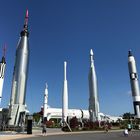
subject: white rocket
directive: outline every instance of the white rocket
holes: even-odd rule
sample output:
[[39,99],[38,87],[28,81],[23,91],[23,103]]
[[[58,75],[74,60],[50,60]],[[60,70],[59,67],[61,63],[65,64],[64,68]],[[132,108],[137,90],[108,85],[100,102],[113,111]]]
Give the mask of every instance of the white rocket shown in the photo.
[[5,47],[4,50],[4,54],[0,63],[0,106],[1,104],[2,94],[3,88],[4,76],[6,63],[5,58]]
[[47,116],[48,102],[48,86],[46,82],[46,86],[44,96],[44,105],[43,109],[44,107],[43,116],[43,120],[46,121],[47,121]]
[[135,59],[131,52],[132,51],[129,51],[128,58],[128,65],[130,77],[131,88],[132,92],[133,101],[135,116],[136,118],[140,118],[140,94],[139,87],[138,76],[136,66]]
[[90,53],[90,64],[89,79],[89,110],[90,118],[89,118],[91,122],[99,121],[100,120],[99,115],[99,103],[98,98],[97,85],[97,81],[95,69],[93,56],[93,52],[91,48]]
[[26,13],[24,25],[23,29],[20,34],[20,38],[17,46],[16,53],[14,69],[13,75],[12,88],[10,101],[10,105],[9,110],[10,108],[9,118],[10,116],[9,125],[11,125],[18,126],[24,123],[25,119],[26,109],[25,101],[26,95],[26,89],[28,73],[29,57],[29,44],[28,39],[29,35],[28,28],[28,11],[27,9]]
[[68,112],[68,87],[67,83],[66,72],[67,63],[65,60],[64,65],[64,84],[63,89],[63,93],[62,97],[63,95],[62,100],[62,120],[63,124],[67,122]]

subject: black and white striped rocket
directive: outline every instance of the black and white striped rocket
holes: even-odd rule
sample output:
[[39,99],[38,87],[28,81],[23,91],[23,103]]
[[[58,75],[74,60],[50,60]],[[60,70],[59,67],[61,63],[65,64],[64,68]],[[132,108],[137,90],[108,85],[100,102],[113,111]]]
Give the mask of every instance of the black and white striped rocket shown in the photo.
[[[3,83],[4,82],[4,73],[5,73],[6,61],[5,61],[5,53],[4,54],[0,63],[0,105],[1,105],[1,99],[2,99]],[[4,51],[5,52],[5,51]]]
[[28,28],[28,9],[26,12],[25,20],[24,24],[23,29],[20,34],[20,38],[17,46],[16,53],[14,69],[13,75],[12,88],[10,102],[10,116],[9,125],[13,125],[18,126],[22,123],[23,117],[25,117],[26,109],[25,101],[26,95],[26,89],[28,73],[29,57],[29,46],[28,39],[29,35]]
[[44,105],[43,110],[44,108],[43,114],[43,118],[44,122],[47,121],[47,116],[48,102],[48,86],[46,82],[46,86],[44,96],[44,103],[43,107]]
[[130,77],[131,88],[132,92],[133,101],[135,116],[136,118],[140,118],[140,96],[139,85],[138,76],[137,72],[135,59],[134,56],[133,56],[131,51],[129,51],[128,56],[128,65]]
[[90,65],[89,78],[88,76],[89,80],[89,112],[90,118],[89,118],[91,122],[99,121],[100,120],[99,115],[99,105],[98,96],[97,85],[97,81],[95,69],[93,56],[93,52],[91,48],[90,53]]

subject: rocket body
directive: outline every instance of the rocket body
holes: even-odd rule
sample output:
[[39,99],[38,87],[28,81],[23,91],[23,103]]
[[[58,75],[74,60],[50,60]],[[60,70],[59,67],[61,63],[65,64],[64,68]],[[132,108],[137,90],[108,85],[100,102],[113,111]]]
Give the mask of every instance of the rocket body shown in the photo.
[[28,37],[26,36],[22,36],[19,41],[19,42],[16,52],[16,56],[14,69],[13,76],[12,91],[12,95],[11,99],[12,99],[11,103],[14,104],[21,104],[25,105],[26,90],[27,76],[29,60],[29,52],[28,41]]
[[99,105],[98,96],[97,85],[97,81],[95,69],[93,57],[93,52],[91,49],[90,54],[90,60],[91,62],[89,74],[89,110],[90,118],[89,118],[91,122],[94,122],[99,120],[99,114],[98,116],[99,112]]
[[10,102],[10,118],[9,125],[19,125],[22,116],[23,117],[25,115],[26,109],[25,103],[26,93],[27,78],[28,74],[29,56],[29,52],[28,35],[29,35],[27,27],[27,23],[26,18],[26,24],[24,24],[24,27],[22,31],[21,32],[19,41],[17,46],[16,53],[14,69],[13,75],[12,88]]
[[47,120],[47,116],[48,102],[48,85],[46,83],[46,87],[44,97],[44,107],[43,116],[44,120]]
[[62,121],[63,123],[67,122],[68,112],[68,87],[67,83],[66,72],[67,62],[64,62],[64,82],[63,89],[63,93],[62,97],[63,95],[62,100]]
[[5,58],[3,55],[2,60],[0,63],[0,106],[1,104],[2,94],[3,88],[4,76],[6,63]]
[[132,51],[129,51],[128,60],[128,65],[130,77],[131,88],[133,100],[133,103],[135,115],[136,118],[140,118],[140,96],[139,85],[138,76],[137,72],[135,59],[131,52]]

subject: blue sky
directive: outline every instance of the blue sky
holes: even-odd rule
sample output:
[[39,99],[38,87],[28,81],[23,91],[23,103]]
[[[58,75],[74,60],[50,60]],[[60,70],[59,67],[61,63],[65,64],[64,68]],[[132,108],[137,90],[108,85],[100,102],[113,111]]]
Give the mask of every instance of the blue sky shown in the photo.
[[[132,98],[130,92],[131,91],[128,70],[128,50],[132,49],[134,55],[137,62],[137,69],[140,74],[140,54],[139,56],[140,48],[140,0],[60,0],[42,0],[30,1],[26,0],[22,1],[16,0],[8,1],[10,0],[1,0],[0,3],[0,49],[2,50],[2,45],[6,43],[8,47],[7,50],[6,59],[7,63],[6,68],[2,102],[2,106],[6,107],[9,102],[11,93],[12,76],[15,60],[15,54],[20,32],[23,26],[25,13],[26,9],[29,8],[29,26],[30,36],[29,40],[30,46],[30,56],[29,73],[27,87],[26,101],[28,108],[31,112],[36,112],[40,110],[40,107],[43,103],[43,99],[45,87],[45,83],[47,82],[49,87],[49,105],[52,107],[62,107],[63,73],[63,62],[67,60],[67,64],[68,76],[67,74],[69,93],[69,108],[87,109],[89,96],[88,85],[88,76],[90,63],[89,54],[91,48],[94,50],[95,66],[98,82],[98,90],[101,112],[113,115],[121,115],[126,112],[133,112]],[[2,52],[0,50],[0,56],[2,56]]]

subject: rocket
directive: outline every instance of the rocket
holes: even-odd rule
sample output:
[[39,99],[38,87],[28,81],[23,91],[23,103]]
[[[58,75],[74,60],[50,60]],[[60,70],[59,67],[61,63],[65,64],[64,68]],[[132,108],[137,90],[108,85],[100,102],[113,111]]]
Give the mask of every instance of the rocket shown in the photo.
[[2,94],[3,88],[4,76],[6,64],[5,55],[5,49],[6,49],[4,46],[4,54],[0,63],[0,106],[1,104]]
[[97,81],[95,69],[94,63],[93,52],[91,48],[90,53],[90,65],[89,78],[88,76],[89,80],[89,114],[90,118],[89,118],[91,122],[99,121],[99,105],[98,96],[97,85]]
[[10,105],[10,118],[9,125],[15,125],[15,126],[19,125],[25,116],[26,110],[25,100],[26,96],[26,89],[28,73],[29,57],[29,46],[28,39],[29,35],[28,28],[28,11],[27,9],[26,14],[23,29],[20,34],[20,38],[17,46],[16,53],[14,69],[13,74],[12,88],[11,92]]
[[128,66],[130,78],[131,90],[132,91],[133,103],[135,115],[136,118],[140,118],[140,96],[139,85],[138,76],[137,72],[135,59],[133,55],[132,54],[131,49],[128,54]]
[[64,123],[62,124],[67,123],[68,111],[68,87],[67,83],[66,72],[67,63],[65,60],[64,65],[64,82],[63,89],[62,102],[62,121]]
[[48,86],[46,82],[46,86],[44,96],[44,105],[43,109],[44,107],[43,116],[43,120],[46,121],[47,121],[47,116],[48,102]]

